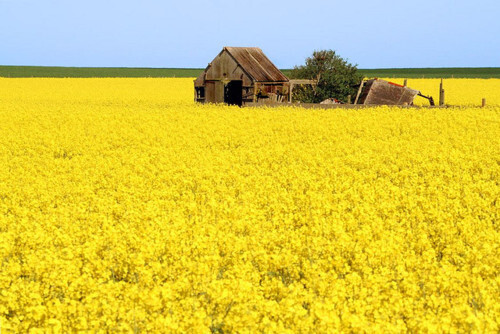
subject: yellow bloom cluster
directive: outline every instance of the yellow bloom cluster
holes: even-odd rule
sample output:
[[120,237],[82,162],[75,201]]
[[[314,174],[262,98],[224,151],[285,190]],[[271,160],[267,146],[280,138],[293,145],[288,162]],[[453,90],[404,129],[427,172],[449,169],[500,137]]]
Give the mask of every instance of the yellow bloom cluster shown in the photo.
[[457,93],[448,88],[450,104],[462,104],[458,96],[481,95],[491,81],[498,87],[487,108],[407,109],[383,107],[354,110],[317,110],[294,108],[243,108],[214,105],[197,105],[192,102],[192,79],[0,79],[0,326],[2,333],[131,332],[241,333],[384,332],[499,332],[500,314],[500,81],[478,80]]
[[[487,105],[500,105],[500,79],[443,79],[443,88],[445,91],[445,101],[446,105],[476,107],[482,105],[482,99],[485,98]],[[439,95],[440,79],[408,79],[407,84],[409,87],[420,91],[424,94],[433,96],[437,106],[439,99]],[[415,102],[416,105],[429,106],[428,100],[420,97],[416,97]],[[387,78],[386,80],[397,83],[403,84],[404,80],[402,79]]]

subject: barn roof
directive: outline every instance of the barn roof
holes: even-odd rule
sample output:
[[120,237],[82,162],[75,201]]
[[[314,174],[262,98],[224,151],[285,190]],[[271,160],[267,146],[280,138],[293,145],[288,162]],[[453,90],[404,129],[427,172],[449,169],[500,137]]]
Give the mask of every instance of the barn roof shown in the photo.
[[258,82],[272,82],[276,81],[281,82],[287,82],[288,78],[267,58],[260,48],[256,47],[224,47],[223,51],[226,50],[252,79]]

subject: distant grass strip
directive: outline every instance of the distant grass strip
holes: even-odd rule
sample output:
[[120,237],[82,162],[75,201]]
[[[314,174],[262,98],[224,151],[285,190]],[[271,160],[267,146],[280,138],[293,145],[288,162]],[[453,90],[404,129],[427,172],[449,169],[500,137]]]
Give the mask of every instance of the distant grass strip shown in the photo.
[[56,67],[34,66],[0,66],[0,77],[47,77],[62,78],[66,77],[77,78],[100,77],[188,77],[197,77],[204,69],[180,68],[134,68],[106,67],[102,68],[84,67]]
[[493,68],[488,68],[404,68],[382,69],[360,69],[359,71],[367,77],[380,77],[411,78],[500,78],[500,68],[497,67]]
[[[56,67],[34,66],[0,66],[0,77],[12,77],[16,78],[27,77],[66,77],[79,78],[102,77],[176,77],[184,78],[192,77],[196,77],[204,70],[197,68],[132,68],[110,67],[97,68],[89,67]],[[500,78],[500,68],[405,68],[383,69],[360,69],[359,71],[367,77],[404,78]],[[289,75],[290,69],[282,70],[285,75]]]

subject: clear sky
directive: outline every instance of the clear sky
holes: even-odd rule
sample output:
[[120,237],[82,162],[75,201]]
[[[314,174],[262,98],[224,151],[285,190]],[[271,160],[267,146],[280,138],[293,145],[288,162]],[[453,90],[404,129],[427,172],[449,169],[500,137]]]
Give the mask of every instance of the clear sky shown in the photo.
[[500,67],[500,0],[453,1],[449,0],[421,0],[417,1],[393,0],[322,1],[318,0],[267,0],[232,1],[226,0],[201,1],[133,0],[0,0],[0,65],[90,66],[95,67],[205,67],[224,46],[259,46],[279,68],[289,68],[301,63],[316,49],[331,49],[361,68],[416,67]]

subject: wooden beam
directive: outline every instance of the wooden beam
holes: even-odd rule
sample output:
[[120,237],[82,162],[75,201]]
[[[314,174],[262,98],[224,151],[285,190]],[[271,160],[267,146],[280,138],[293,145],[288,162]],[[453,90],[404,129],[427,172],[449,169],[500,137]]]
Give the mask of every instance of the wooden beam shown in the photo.
[[296,84],[306,84],[317,85],[317,81],[316,80],[298,79],[291,79],[289,80],[290,84],[298,85]]

